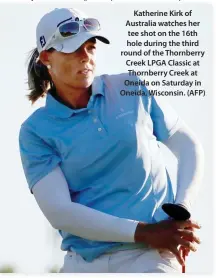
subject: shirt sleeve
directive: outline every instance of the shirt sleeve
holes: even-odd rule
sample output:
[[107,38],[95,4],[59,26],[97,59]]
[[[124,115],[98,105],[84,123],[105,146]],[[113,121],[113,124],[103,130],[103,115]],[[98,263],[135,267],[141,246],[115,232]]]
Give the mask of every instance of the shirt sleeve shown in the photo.
[[[44,215],[53,227],[63,232],[71,234],[88,240],[112,242],[135,242],[135,232],[139,221],[131,219],[121,218],[102,212],[78,203],[72,202],[68,188],[68,185],[64,175],[60,167],[58,166],[45,177],[43,178],[34,186],[33,191],[34,196],[38,204]],[[55,187],[55,191],[53,193],[53,186]]]
[[153,133],[156,137],[158,141],[164,142],[165,141],[169,138],[181,127],[182,123],[183,122],[179,116],[176,112],[164,98],[159,98],[152,95],[151,98],[150,114],[153,124]]
[[196,200],[200,189],[204,174],[205,158],[204,150],[202,145],[193,131],[185,123],[180,130],[173,136],[168,140],[167,140],[165,144],[172,152],[176,157],[178,161],[177,176],[177,189],[175,201],[176,204],[183,204],[191,213],[192,207]]
[[41,138],[31,129],[27,127],[22,125],[20,129],[19,136],[19,148],[22,165],[24,172],[29,188],[31,192],[33,187],[39,180],[45,176],[51,171],[60,163],[61,159],[58,155],[56,151]]

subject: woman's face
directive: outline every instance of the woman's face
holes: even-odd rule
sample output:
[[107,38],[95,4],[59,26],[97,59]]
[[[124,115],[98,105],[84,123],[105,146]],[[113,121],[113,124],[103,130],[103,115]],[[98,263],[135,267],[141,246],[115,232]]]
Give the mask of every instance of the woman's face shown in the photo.
[[66,85],[71,86],[75,88],[88,88],[92,84],[94,77],[95,69],[96,63],[95,65],[96,53],[96,39],[92,39],[87,41],[79,48],[75,52],[71,53],[64,53],[56,51],[50,52],[48,59],[51,66],[50,74],[55,85],[64,83]]

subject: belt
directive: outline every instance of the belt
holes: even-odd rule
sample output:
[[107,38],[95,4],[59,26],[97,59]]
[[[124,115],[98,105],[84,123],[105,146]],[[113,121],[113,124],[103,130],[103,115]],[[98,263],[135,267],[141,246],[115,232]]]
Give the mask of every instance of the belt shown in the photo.
[[[145,250],[149,249],[149,247],[143,243],[124,243],[119,246],[116,246],[112,247],[103,253],[106,254],[112,254],[119,251],[129,250],[138,249],[147,249]],[[68,250],[67,252],[69,255],[76,254],[76,252],[74,251]]]
[[115,246],[111,248],[104,252],[104,253],[109,254],[111,254],[118,251],[130,250],[137,249],[149,249],[149,247],[143,243],[125,243],[119,246]]

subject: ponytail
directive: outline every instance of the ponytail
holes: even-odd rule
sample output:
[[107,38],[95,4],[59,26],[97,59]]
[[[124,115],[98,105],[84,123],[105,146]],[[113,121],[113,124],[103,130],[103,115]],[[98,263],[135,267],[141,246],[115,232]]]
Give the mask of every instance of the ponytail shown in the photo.
[[48,88],[49,90],[49,85],[52,86],[52,80],[50,76],[46,66],[38,59],[39,57],[39,53],[37,49],[38,48],[36,48],[31,51],[27,61],[28,65],[27,71],[28,79],[27,83],[30,91],[30,94],[27,95],[27,98],[34,104],[40,97],[44,97],[46,95]]

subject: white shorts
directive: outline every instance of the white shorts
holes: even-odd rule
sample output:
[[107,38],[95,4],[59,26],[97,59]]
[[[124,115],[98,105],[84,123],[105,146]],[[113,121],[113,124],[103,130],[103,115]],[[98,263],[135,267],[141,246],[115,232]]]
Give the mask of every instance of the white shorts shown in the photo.
[[107,253],[102,255],[91,262],[86,262],[80,255],[73,252],[67,252],[64,259],[64,264],[60,271],[62,273],[174,273],[182,273],[182,268],[173,254],[167,251],[162,253],[154,249],[134,249],[132,250],[124,250]]

